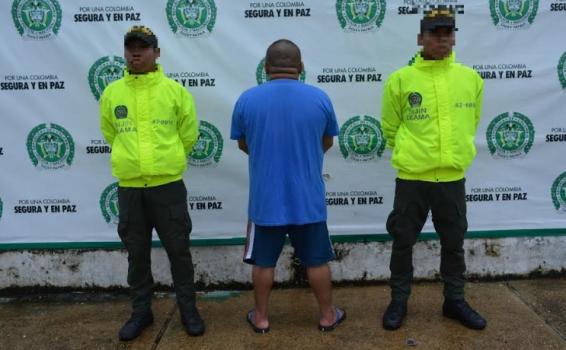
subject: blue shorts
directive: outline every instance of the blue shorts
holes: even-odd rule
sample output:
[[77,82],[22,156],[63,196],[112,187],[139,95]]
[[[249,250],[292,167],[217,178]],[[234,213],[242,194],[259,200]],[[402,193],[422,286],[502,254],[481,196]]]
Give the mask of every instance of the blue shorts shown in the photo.
[[262,226],[256,225],[252,222],[248,222],[248,226],[244,262],[261,267],[275,267],[285,242],[286,235],[288,234],[292,245],[295,250],[295,254],[306,267],[313,267],[322,265],[334,259],[335,257],[326,222],[322,222],[302,225],[268,226]]

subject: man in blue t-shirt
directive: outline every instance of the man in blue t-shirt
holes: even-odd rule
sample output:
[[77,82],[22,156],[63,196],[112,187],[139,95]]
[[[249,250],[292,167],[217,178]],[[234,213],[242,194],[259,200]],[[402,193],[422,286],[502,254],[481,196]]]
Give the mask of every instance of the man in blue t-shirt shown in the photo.
[[241,95],[235,106],[232,119],[231,138],[238,141],[239,148],[249,155],[249,176],[250,180],[248,233],[244,261],[253,265],[252,275],[255,295],[255,308],[245,316],[255,333],[265,333],[269,331],[268,304],[276,263],[288,234],[296,254],[307,269],[308,278],[320,308],[319,330],[331,331],[346,318],[346,312],[332,305],[331,275],[328,263],[334,256],[326,223],[325,188],[322,177],[323,154],[333,145],[333,138],[339,132],[335,114],[330,99],[322,90],[298,81],[303,65],[299,48],[291,41],[283,39],[273,43],[267,50],[265,68],[269,82],[248,90]]

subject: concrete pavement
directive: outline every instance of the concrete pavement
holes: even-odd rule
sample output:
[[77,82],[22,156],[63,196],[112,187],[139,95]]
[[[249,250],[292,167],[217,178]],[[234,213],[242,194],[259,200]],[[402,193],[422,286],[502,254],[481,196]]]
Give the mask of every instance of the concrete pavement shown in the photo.
[[314,297],[309,289],[275,289],[272,295],[270,314],[271,332],[265,335],[254,334],[243,319],[246,311],[252,307],[253,297],[251,291],[212,292],[199,294],[199,308],[207,324],[207,333],[202,337],[193,338],[186,335],[181,325],[173,294],[158,292],[153,304],[155,323],[133,342],[118,342],[117,331],[129,315],[129,303],[125,294],[93,293],[73,293],[28,297],[2,298],[0,305],[0,349],[160,349],[411,349],[566,349],[566,278],[546,278],[503,282],[468,283],[467,300],[489,321],[485,331],[468,330],[456,322],[441,316],[442,283],[415,283],[409,306],[409,312],[403,327],[395,332],[382,330],[381,317],[389,300],[389,290],[386,285],[335,288],[335,303],[347,310],[348,318],[335,332],[321,333],[316,329],[318,318]]

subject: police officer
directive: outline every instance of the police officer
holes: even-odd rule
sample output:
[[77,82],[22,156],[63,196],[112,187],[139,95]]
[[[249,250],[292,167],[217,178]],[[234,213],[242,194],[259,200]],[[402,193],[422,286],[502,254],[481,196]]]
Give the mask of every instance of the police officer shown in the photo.
[[422,49],[411,64],[394,72],[385,85],[382,103],[382,126],[388,145],[392,150],[392,166],[398,170],[393,209],[387,220],[387,229],[393,239],[393,245],[390,266],[391,301],[383,317],[383,328],[390,330],[399,329],[407,312],[407,303],[410,293],[413,274],[412,250],[431,210],[432,219],[441,243],[441,273],[444,283],[444,294],[443,315],[457,320],[471,329],[484,329],[487,322],[468,305],[464,298],[465,266],[463,244],[468,225],[466,215],[465,188],[465,173],[476,154],[474,139],[480,118],[483,90],[483,82],[480,76],[470,68],[455,62],[455,55],[452,49],[455,43],[455,15],[447,6],[439,6],[425,12],[417,39]]
[[119,331],[119,340],[132,340],[153,322],[151,303],[153,284],[150,256],[152,240],[152,229],[156,230],[169,258],[174,286],[182,322],[187,333],[194,336],[204,334],[205,326],[196,307],[193,266],[189,246],[189,236],[192,226],[187,206],[187,191],[182,179],[186,166],[186,159],[198,137],[198,124],[196,111],[192,96],[179,84],[165,75],[161,66],[155,62],[160,55],[157,38],[151,30],[144,26],[134,26],[125,34],[124,43],[127,66],[123,77],[107,86],[100,100],[100,120],[102,133],[112,148],[111,160],[113,176],[119,179],[119,218],[118,233],[128,252],[128,282],[131,291],[133,312],[130,318]]

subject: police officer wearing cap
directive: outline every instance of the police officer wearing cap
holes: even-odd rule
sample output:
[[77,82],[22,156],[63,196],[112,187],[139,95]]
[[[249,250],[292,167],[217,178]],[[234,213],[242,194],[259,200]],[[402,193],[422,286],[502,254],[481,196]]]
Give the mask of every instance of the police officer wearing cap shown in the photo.
[[471,164],[476,154],[474,139],[480,119],[483,91],[483,82],[480,76],[472,69],[456,62],[452,48],[455,44],[455,16],[452,10],[445,6],[439,6],[425,12],[417,40],[422,49],[410,64],[394,72],[387,81],[384,90],[382,104],[382,126],[388,147],[392,149],[392,166],[398,170],[393,209],[387,220],[387,229],[393,240],[390,270],[391,301],[383,317],[383,328],[390,330],[398,329],[407,313],[407,302],[410,295],[413,275],[412,250],[431,210],[435,230],[439,235],[441,246],[441,257],[440,270],[444,285],[443,315],[459,321],[467,327],[479,330],[486,327],[486,322],[464,299],[465,274],[466,269],[463,244],[468,225],[466,214],[465,187],[465,172]]
[[193,98],[185,88],[165,75],[161,66],[155,62],[160,55],[157,38],[151,30],[144,26],[134,26],[124,36],[125,57],[127,65],[123,78],[113,82],[106,87],[100,100],[100,122],[103,135],[112,148],[111,159],[113,176],[119,179],[119,216],[118,233],[128,253],[128,282],[131,291],[133,311],[130,318],[119,331],[119,340],[132,340],[153,322],[151,303],[153,291],[153,281],[151,269],[152,230],[156,230],[170,261],[172,278],[182,322],[188,334],[194,336],[202,335],[206,328],[196,307],[193,266],[189,245],[189,237],[192,227],[187,205],[187,191],[182,177],[187,165],[186,159],[198,137],[198,121]]

